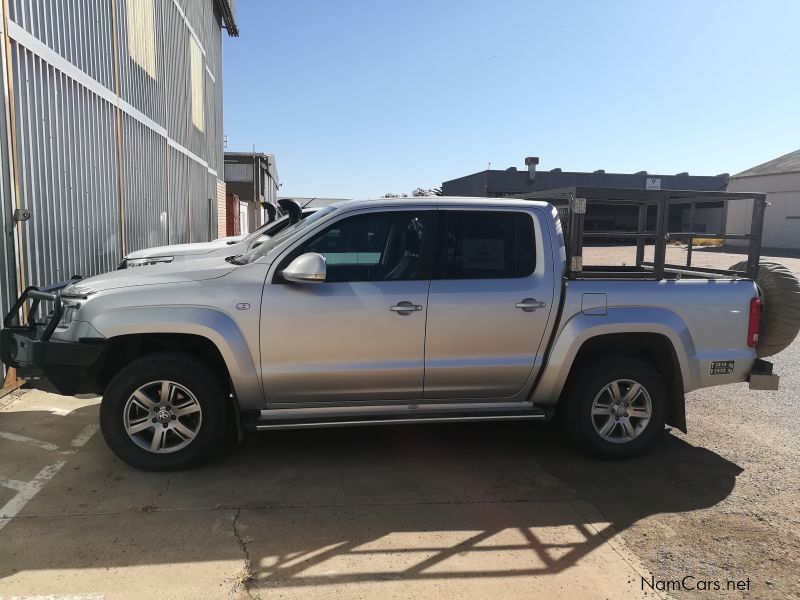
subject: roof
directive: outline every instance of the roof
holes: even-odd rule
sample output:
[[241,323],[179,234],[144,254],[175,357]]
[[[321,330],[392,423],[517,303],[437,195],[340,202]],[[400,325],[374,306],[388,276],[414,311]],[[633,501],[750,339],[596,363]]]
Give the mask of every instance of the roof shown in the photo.
[[239,37],[239,32],[238,27],[235,21],[235,0],[215,0],[215,3],[220,11],[223,22],[229,36],[234,37]]
[[739,173],[732,176],[734,178],[738,178],[780,174],[793,173],[800,172],[800,150],[797,150]]
[[727,173],[712,176],[683,173],[671,175],[649,173],[645,171],[634,173],[607,173],[601,170],[593,172],[574,172],[557,169],[546,171],[536,171],[535,179],[531,180],[527,171],[513,168],[505,170],[485,170],[455,179],[443,182],[442,189],[446,194],[480,196],[512,195],[571,186],[605,187],[612,188],[634,188],[647,189],[649,181],[661,189],[681,190],[686,189],[710,191],[725,190],[729,177]]
[[331,206],[340,207],[346,206],[351,207],[396,206],[422,206],[426,205],[437,206],[473,206],[484,207],[488,206],[503,207],[521,207],[528,208],[532,206],[539,207],[545,207],[548,203],[512,198],[464,197],[429,196],[415,197],[383,198],[346,200],[336,203]]
[[737,192],[698,190],[647,190],[639,188],[619,188],[576,186],[570,186],[562,188],[520,194],[514,197],[530,200],[541,200],[554,204],[562,204],[573,198],[584,198],[594,203],[617,204],[637,203],[642,204],[657,204],[667,198],[670,204],[678,204],[696,202],[716,202],[726,200],[735,200],[764,199],[766,194],[750,192]]
[[268,173],[278,186],[280,185],[279,180],[276,161],[274,154],[255,152],[236,152],[224,151],[224,162],[230,163],[243,162],[238,159],[246,158],[248,164],[255,161],[253,159],[259,159],[266,163]]

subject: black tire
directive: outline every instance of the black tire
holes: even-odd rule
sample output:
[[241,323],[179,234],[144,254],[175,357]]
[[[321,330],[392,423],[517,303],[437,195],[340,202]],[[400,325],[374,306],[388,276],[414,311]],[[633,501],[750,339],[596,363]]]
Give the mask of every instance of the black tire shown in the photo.
[[[210,366],[190,355],[176,352],[157,352],[137,359],[118,372],[105,391],[100,408],[100,422],[102,434],[111,450],[123,461],[139,469],[151,471],[170,471],[184,469],[202,463],[224,447],[226,428],[225,392]],[[164,406],[157,393],[148,390],[161,388],[145,388],[147,397],[155,402],[164,410],[148,414],[138,402],[135,407],[128,404],[134,392],[146,385],[161,381],[175,382],[171,393],[176,406]],[[132,436],[128,435],[125,424],[126,414],[130,415],[132,411],[138,411],[137,419],[144,415],[140,422],[144,428],[149,420],[155,424]],[[145,448],[148,438],[152,441],[157,431],[163,436],[165,449],[171,444],[177,449],[167,452],[153,452]],[[195,430],[193,439],[183,437],[178,430],[162,432],[159,427],[169,430],[177,420]],[[178,403],[192,407],[194,414],[180,417],[168,410],[180,410]],[[170,419],[164,418],[164,422],[151,420],[169,413]]]
[[[800,282],[791,271],[781,264],[761,261],[757,283],[762,301],[762,312],[759,339],[756,345],[757,357],[767,357],[778,353],[790,345],[800,331]],[[747,271],[747,261],[732,264],[731,270]]]
[[[638,455],[651,445],[664,430],[667,397],[666,386],[655,370],[645,362],[630,357],[619,357],[600,360],[590,366],[582,368],[572,376],[566,394],[562,399],[559,408],[564,425],[573,441],[582,449],[590,454],[604,458],[626,458]],[[609,441],[600,435],[595,426],[602,426],[609,419],[614,420],[615,416],[593,415],[592,411],[595,400],[608,385],[619,380],[628,380],[640,384],[649,397],[651,410],[649,421],[634,417],[629,421],[637,434],[630,440],[617,442]],[[622,436],[625,428],[621,422],[611,425],[613,432]],[[640,396],[635,399],[637,406],[646,404],[646,397]],[[622,391],[630,390],[622,383]]]

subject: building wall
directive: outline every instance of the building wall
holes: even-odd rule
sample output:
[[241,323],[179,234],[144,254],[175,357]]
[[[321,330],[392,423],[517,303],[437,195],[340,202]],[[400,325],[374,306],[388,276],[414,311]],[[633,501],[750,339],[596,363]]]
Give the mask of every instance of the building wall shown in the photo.
[[[125,252],[160,244],[210,240],[217,236],[217,196],[223,168],[222,119],[222,34],[219,14],[213,0],[9,0],[2,8],[2,62],[5,97],[0,122],[0,147],[3,242],[0,248],[0,310],[4,315],[20,287],[58,282],[76,274],[87,276],[114,269]],[[16,207],[31,209],[32,219],[15,226],[10,217]]]
[[681,174],[677,175],[659,175],[642,172],[633,174],[596,172],[537,171],[534,181],[530,180],[527,170],[486,170],[448,181],[442,183],[442,193],[447,196],[485,196],[492,197],[505,196],[572,186],[648,189],[648,180],[654,180],[659,189],[712,191],[724,190],[728,179],[727,174],[709,176]]
[[[767,200],[770,204],[765,211],[762,245],[769,248],[800,249],[800,172],[752,177],[736,178],[731,179],[728,186],[728,191],[743,192],[767,192]],[[727,232],[732,233],[749,233],[752,210],[752,202],[745,203],[729,203],[727,213]]]
[[[225,157],[224,174],[227,191],[237,195],[242,203],[244,203],[248,230],[252,231],[266,222],[266,214],[260,202],[268,202],[275,205],[277,201],[278,183],[269,168],[274,168],[275,160],[274,155],[228,152]],[[246,223],[242,221],[242,228]],[[268,167],[268,162],[273,167]]]

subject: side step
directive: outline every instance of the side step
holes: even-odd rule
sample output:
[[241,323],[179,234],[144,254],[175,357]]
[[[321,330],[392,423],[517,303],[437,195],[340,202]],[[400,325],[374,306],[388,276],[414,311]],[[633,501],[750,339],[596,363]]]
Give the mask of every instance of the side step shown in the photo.
[[444,414],[440,416],[400,417],[377,417],[373,416],[361,418],[347,417],[338,419],[334,418],[323,418],[319,420],[301,419],[259,419],[245,422],[245,428],[250,431],[262,431],[284,429],[298,429],[363,426],[435,423],[474,422],[525,420],[534,420],[543,421],[548,419],[550,415],[543,409],[534,411],[501,414],[493,413],[482,414],[478,413],[466,414]]

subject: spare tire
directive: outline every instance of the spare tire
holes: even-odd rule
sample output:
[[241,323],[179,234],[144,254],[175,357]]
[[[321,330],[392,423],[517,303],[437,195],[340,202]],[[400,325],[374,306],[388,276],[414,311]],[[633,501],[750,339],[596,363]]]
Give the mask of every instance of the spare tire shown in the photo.
[[[788,347],[800,330],[800,282],[791,271],[781,264],[769,262],[761,262],[757,282],[762,303],[762,312],[759,338],[756,348],[758,358],[773,355]],[[747,271],[747,261],[742,261],[731,266],[731,270]]]

